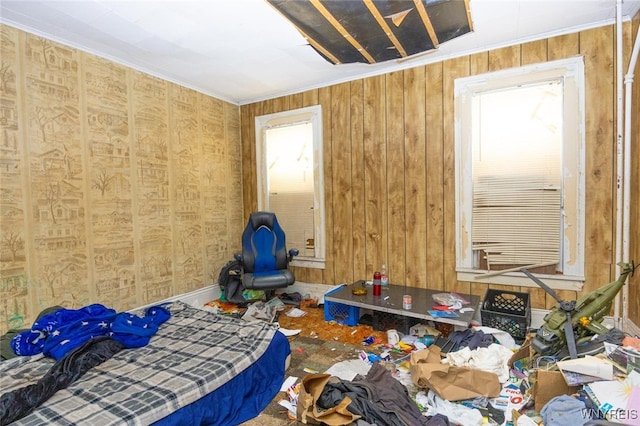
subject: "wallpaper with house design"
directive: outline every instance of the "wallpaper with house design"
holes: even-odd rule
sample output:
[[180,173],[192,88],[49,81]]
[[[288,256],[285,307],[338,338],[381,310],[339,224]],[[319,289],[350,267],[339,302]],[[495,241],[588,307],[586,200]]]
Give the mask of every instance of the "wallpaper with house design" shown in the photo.
[[96,302],[122,311],[216,283],[218,271],[239,249],[243,222],[241,186],[241,155],[238,107],[217,99],[5,25],[0,27],[0,334],[11,328],[28,327],[43,308],[56,305],[75,309]]

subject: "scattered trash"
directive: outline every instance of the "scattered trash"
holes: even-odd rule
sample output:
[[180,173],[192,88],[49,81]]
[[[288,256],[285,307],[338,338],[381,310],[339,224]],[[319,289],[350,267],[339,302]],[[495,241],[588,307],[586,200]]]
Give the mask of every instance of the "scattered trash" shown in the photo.
[[367,345],[372,345],[375,341],[375,337],[373,336],[368,336],[362,341],[362,345],[369,346]]
[[429,325],[423,324],[416,324],[410,328],[409,333],[410,334],[418,337],[422,337],[426,335],[430,335],[437,336],[441,334],[436,328]]
[[297,292],[293,292],[295,293],[283,293],[279,295],[279,297],[283,302],[288,304],[301,302],[303,299],[301,294]]
[[265,302],[259,301],[249,305],[249,306],[243,315],[242,318],[247,321],[256,320],[262,320],[268,322],[272,322],[275,318],[277,310],[274,306],[268,306]]
[[623,346],[629,347],[638,350],[640,350],[640,338],[628,336],[626,336],[623,340],[622,342]]
[[[311,325],[302,333],[312,338],[341,343],[317,342],[324,344],[324,355],[338,364],[348,358],[347,363],[355,363],[365,370],[378,364],[404,385],[425,416],[447,415],[451,424],[518,426],[541,426],[541,410],[551,399],[564,394],[588,403],[583,413],[600,413],[600,419],[613,415],[635,415],[640,399],[640,355],[639,338],[621,334],[620,341],[604,340],[593,357],[583,352],[578,359],[561,361],[560,356],[537,356],[530,348],[535,331],[527,336],[530,342],[514,339],[507,331],[480,325],[463,329],[441,322],[414,325],[407,329],[405,324],[389,324],[386,331],[378,330],[372,331],[365,322],[350,328],[333,320],[316,323],[316,310],[291,308],[288,314],[279,317],[283,324],[295,330],[279,329],[284,333],[299,333],[303,323]],[[478,392],[479,397],[468,399],[451,398],[443,400],[435,394],[429,394],[420,383],[426,374],[419,375],[416,382],[412,376],[413,354],[438,348],[442,351],[433,366],[434,371],[460,369],[466,371],[481,371],[498,379],[495,393]],[[287,408],[287,415],[292,421],[296,414],[297,392],[302,385],[293,385],[295,379],[290,378],[282,387],[288,389],[289,401],[281,401],[280,405]],[[575,387],[566,387],[578,379],[587,381]],[[305,367],[304,374],[319,374],[317,370]],[[345,355],[342,343],[354,345]],[[296,353],[310,355],[311,350],[296,349]],[[618,398],[622,387],[628,390],[626,396]],[[341,380],[360,380],[348,374]],[[450,387],[458,382],[452,381],[439,384]],[[295,319],[306,314],[312,315],[302,320]],[[587,375],[599,379],[593,383]],[[422,390],[422,399],[415,394]],[[549,381],[552,375],[558,383]],[[437,378],[429,376],[431,383]],[[317,330],[308,331],[312,327]]]
[[284,314],[290,317],[301,317],[306,315],[308,313],[298,308],[293,308],[288,311]]
[[281,387],[280,391],[285,392],[289,390],[289,388],[293,387],[298,379],[298,377],[293,376],[289,376],[283,383]]
[[410,352],[414,350],[414,348],[412,345],[406,344],[401,341],[396,345],[401,351],[406,352]]
[[369,362],[358,357],[359,358],[338,362],[332,365],[324,374],[330,374],[344,380],[352,380],[359,374],[365,377],[371,366]]
[[434,301],[440,305],[448,307],[449,309],[456,310],[462,308],[462,306],[470,303],[470,301],[456,293],[437,293],[432,296]]
[[279,298],[275,297],[270,300],[266,302],[266,306],[275,308],[275,310],[279,312],[285,310],[286,306]]
[[245,289],[242,294],[244,299],[249,301],[252,300],[261,300],[265,298],[265,291],[261,290]]
[[399,343],[400,339],[398,331],[394,329],[389,329],[391,330],[387,330],[387,340],[389,344],[393,346]]
[[373,353],[362,351],[361,350],[359,357],[362,360],[368,362],[372,364],[379,361],[383,361],[382,357]]
[[[417,349],[424,349],[430,346],[436,341],[436,337],[428,335],[425,335],[424,337],[418,338],[412,343],[416,348]],[[406,343],[411,344],[410,342],[406,342]]]
[[290,420],[295,420],[296,418],[296,406],[294,405],[289,401],[283,399],[278,401],[278,404],[287,409],[287,415]]
[[288,329],[283,328],[279,328],[279,331],[288,337],[297,335],[298,334],[301,332],[301,329],[290,330]]
[[[283,399],[278,401],[278,404],[286,408],[287,410],[287,415],[290,420],[296,420],[297,414],[296,412],[297,408],[298,399],[300,388],[300,383],[290,385],[286,388],[286,392],[289,399],[288,401]],[[288,381],[284,383],[288,383]]]
[[306,299],[302,301],[300,303],[300,308],[318,308],[318,299]]

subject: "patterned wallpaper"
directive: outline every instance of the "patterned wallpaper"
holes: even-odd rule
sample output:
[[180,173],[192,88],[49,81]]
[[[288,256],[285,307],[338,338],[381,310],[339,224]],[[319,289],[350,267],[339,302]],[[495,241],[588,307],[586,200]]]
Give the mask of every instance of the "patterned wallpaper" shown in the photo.
[[0,25],[0,334],[11,328],[28,327],[43,308],[56,305],[75,309],[96,302],[122,311],[216,283],[218,270],[239,250],[243,224],[242,205],[239,107],[60,44],[24,32],[5,25]]

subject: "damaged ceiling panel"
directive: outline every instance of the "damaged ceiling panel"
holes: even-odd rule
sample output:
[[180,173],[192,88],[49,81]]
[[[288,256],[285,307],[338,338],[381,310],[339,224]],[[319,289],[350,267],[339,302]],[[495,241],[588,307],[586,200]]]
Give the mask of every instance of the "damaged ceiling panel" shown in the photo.
[[408,57],[416,54],[433,50],[440,44],[470,32],[473,30],[469,9],[469,0],[311,0],[307,1],[293,0],[267,0],[297,28],[313,48],[328,61],[334,64],[357,63],[375,63]]

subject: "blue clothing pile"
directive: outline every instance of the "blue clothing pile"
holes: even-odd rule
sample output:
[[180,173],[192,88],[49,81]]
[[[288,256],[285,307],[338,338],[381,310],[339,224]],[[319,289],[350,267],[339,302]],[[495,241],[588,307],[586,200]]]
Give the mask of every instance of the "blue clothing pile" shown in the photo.
[[586,411],[586,406],[584,402],[568,395],[561,395],[553,398],[545,404],[541,411],[541,413],[545,425],[581,426],[583,426],[591,420],[590,416]]
[[30,330],[21,333],[13,337],[11,344],[13,351],[18,355],[34,355],[42,352],[46,356],[59,360],[70,351],[78,347],[93,338],[101,336],[108,336],[120,342],[127,348],[135,348],[145,346],[153,335],[158,331],[158,327],[168,319],[171,315],[167,309],[161,306],[153,306],[147,309],[142,317],[127,312],[117,313],[114,309],[108,308],[100,304],[93,304],[76,310],[67,309],[63,308],[42,317],[35,322]]

